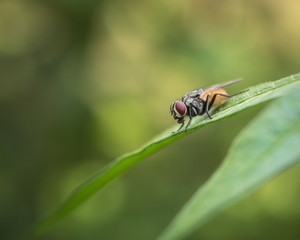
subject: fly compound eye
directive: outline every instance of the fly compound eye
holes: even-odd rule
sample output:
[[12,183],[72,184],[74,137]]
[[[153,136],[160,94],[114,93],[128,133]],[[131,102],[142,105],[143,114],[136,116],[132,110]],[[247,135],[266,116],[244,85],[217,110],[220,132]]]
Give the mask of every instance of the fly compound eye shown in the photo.
[[175,108],[176,112],[180,114],[181,115],[185,115],[187,110],[185,104],[181,101],[177,101],[175,104]]

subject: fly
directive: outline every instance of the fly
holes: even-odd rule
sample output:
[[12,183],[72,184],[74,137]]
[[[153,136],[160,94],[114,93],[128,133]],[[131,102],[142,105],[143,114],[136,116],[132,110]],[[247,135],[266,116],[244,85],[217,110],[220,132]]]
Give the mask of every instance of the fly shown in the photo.
[[244,91],[231,95],[230,95],[222,88],[224,87],[233,84],[242,80],[242,78],[237,79],[222,83],[211,86],[205,89],[201,88],[198,88],[187,93],[178,100],[174,101],[170,106],[170,110],[171,114],[177,122],[181,125],[177,131],[179,131],[184,125],[184,117],[187,116],[190,118],[185,128],[186,132],[193,117],[198,115],[202,115],[206,113],[209,118],[212,119],[209,112],[212,106],[220,105],[225,99],[230,98],[242,93],[246,91]]

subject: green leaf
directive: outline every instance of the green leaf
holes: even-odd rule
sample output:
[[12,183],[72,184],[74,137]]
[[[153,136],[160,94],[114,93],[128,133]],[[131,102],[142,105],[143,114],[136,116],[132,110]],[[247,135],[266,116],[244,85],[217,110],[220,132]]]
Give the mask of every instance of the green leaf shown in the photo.
[[157,151],[168,144],[188,134],[197,129],[230,116],[248,108],[270,100],[286,93],[289,88],[293,87],[296,82],[300,80],[300,73],[274,82],[265,83],[251,88],[246,92],[230,99],[212,115],[213,119],[211,120],[204,120],[203,116],[193,119],[191,126],[187,133],[182,130],[175,134],[171,133],[179,127],[177,125],[161,134],[139,149],[133,152],[120,157],[115,160],[99,172],[86,181],[81,184],[59,208],[49,216],[45,218],[36,224],[33,229],[33,234],[38,236],[47,231],[56,223],[72,211],[113,179],[118,176],[139,161],[149,155]]
[[295,90],[274,102],[245,128],[235,139],[223,163],[210,179],[202,186],[186,204],[158,240],[169,240],[182,239],[217,213],[225,206],[238,200],[284,170],[300,160],[300,150],[299,146],[300,140],[300,83],[296,83]]

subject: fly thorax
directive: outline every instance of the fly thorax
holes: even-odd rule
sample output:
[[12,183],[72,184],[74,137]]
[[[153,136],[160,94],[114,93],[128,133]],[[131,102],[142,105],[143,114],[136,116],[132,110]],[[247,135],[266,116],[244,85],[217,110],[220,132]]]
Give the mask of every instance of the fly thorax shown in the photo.
[[193,104],[195,107],[202,110],[203,106],[203,101],[199,100],[201,101],[198,100],[196,101],[194,101]]
[[193,111],[197,113],[196,115],[201,114],[203,110],[204,104],[202,103],[204,102],[198,99],[196,100],[194,100],[191,104],[191,105],[193,109]]
[[191,98],[187,98],[185,102],[186,106],[189,107],[190,107],[192,103],[192,102],[195,100]]

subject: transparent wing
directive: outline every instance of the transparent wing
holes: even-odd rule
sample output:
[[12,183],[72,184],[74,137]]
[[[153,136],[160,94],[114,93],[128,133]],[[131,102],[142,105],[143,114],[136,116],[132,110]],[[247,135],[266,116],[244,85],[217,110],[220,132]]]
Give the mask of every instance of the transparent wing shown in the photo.
[[238,78],[240,79],[237,79],[226,82],[214,85],[209,87],[204,90],[204,93],[210,92],[224,87],[229,85],[233,84],[242,80],[242,78]]

